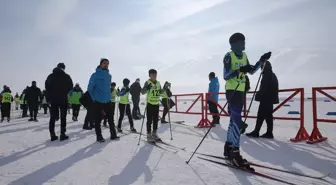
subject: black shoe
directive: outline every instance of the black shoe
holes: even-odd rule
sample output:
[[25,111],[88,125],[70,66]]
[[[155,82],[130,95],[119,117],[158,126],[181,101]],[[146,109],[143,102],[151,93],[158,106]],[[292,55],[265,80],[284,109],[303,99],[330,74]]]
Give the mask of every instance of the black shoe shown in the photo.
[[10,118],[7,118],[7,122],[9,123],[10,122]]
[[246,129],[248,126],[248,124],[244,123],[246,122],[241,121],[240,130],[241,134],[244,134],[246,130]]
[[112,136],[111,135],[110,140],[119,140],[121,138],[118,136]]
[[38,120],[36,118],[32,121],[37,122],[38,122]]
[[274,137],[272,133],[267,133],[267,132],[259,137],[269,139],[274,139]]
[[1,124],[4,120],[4,119],[3,117],[1,120]]
[[131,128],[130,131],[133,133],[137,133],[137,130],[135,128]]
[[117,131],[120,133],[124,132],[123,131],[120,127],[117,127]]
[[31,118],[28,120],[29,122],[34,121],[34,120],[35,119]]
[[232,150],[232,143],[228,142],[225,142],[224,149],[224,154],[223,152],[224,157],[229,158],[230,150],[231,148]]
[[82,129],[87,130],[92,130],[92,128],[88,126],[83,126]]
[[58,136],[54,135],[52,136],[51,137],[51,141],[53,141],[58,140]]
[[97,143],[98,142],[102,143],[106,141],[105,140],[103,137],[98,137],[97,139]]
[[254,171],[254,170],[250,165],[247,160],[243,158],[240,154],[239,147],[233,147],[231,151],[230,150],[229,158],[230,162],[235,166],[240,167],[238,168],[243,168],[247,170]]
[[164,124],[169,123],[163,119],[161,119],[161,124]]
[[68,140],[69,138],[67,135],[63,134],[60,136],[60,141]]
[[259,133],[255,131],[250,132],[252,133],[247,133],[246,136],[255,138],[259,138]]

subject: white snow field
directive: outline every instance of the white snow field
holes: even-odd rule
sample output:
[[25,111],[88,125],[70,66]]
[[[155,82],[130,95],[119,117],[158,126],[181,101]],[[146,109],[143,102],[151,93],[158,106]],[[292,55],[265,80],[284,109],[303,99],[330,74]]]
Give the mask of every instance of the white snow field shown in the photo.
[[[121,137],[120,141],[110,141],[108,129],[103,129],[103,136],[108,140],[104,143],[97,143],[94,131],[81,130],[86,111],[81,111],[79,122],[68,121],[67,133],[71,140],[50,142],[48,127],[49,116],[40,115],[39,122],[27,122],[27,119],[14,119],[9,123],[5,122],[0,124],[0,185],[23,185],[57,184],[66,185],[94,185],[98,184],[121,185],[140,185],[144,184],[161,185],[175,185],[179,184],[202,185],[215,185],[220,184],[235,185],[284,184],[236,170],[214,164],[198,159],[196,154],[189,164],[185,163],[204,135],[207,129],[194,128],[199,120],[201,115],[171,114],[171,121],[177,121],[184,120],[189,126],[177,124],[172,124],[173,140],[170,140],[169,124],[159,124],[158,132],[163,140],[180,147],[186,147],[186,151],[179,150],[176,154],[172,152],[174,148],[163,145],[168,151],[153,146],[143,141],[137,146],[139,134],[129,134]],[[299,125],[298,121],[283,121],[275,120],[274,134],[275,140],[259,139],[250,139],[243,135],[241,139],[242,155],[251,161],[279,168],[312,175],[332,174],[325,181],[317,180],[278,172],[255,167],[256,170],[292,183],[303,185],[312,184],[319,185],[336,184],[336,144],[335,125],[326,123],[319,124],[320,132],[329,139],[324,142],[312,145],[305,142],[292,143],[288,140],[295,136]],[[200,152],[216,155],[222,155],[229,119],[222,117],[220,126],[214,127],[199,149]],[[309,135],[312,129],[311,101],[305,101],[305,115],[306,127]],[[330,111],[335,108],[335,103],[318,102],[319,110]],[[299,102],[295,100],[290,107],[283,107],[278,111],[296,110]],[[255,119],[248,119],[249,127],[246,132],[253,130]],[[255,115],[257,103],[253,103],[250,115]],[[141,121],[135,121],[135,127],[139,132],[141,127]],[[181,103],[177,106],[187,108],[192,102]],[[122,125],[126,129],[130,128],[126,117]],[[55,129],[59,132],[59,122]],[[266,130],[264,125],[261,134]],[[141,111],[145,110],[142,105]],[[69,121],[72,116],[68,116]]]

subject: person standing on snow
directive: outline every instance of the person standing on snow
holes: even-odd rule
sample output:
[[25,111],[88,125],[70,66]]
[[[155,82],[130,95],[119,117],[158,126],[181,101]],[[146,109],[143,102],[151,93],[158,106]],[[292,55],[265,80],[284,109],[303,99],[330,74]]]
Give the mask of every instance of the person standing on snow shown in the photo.
[[[112,112],[113,116],[112,114],[113,121],[114,119],[115,108],[117,93],[116,84],[117,83],[113,82],[111,84],[111,98]],[[108,119],[107,114],[105,114],[104,119],[103,126],[107,128],[108,127],[107,125],[107,121]]]
[[46,90],[43,90],[42,93],[42,100],[41,104],[42,102],[42,107],[44,110],[44,114],[47,114],[48,112],[48,107],[49,107],[47,99],[47,94]]
[[265,138],[272,139],[274,138],[273,133],[273,104],[278,104],[279,102],[279,89],[278,80],[275,74],[273,73],[271,63],[268,61],[266,61],[261,63],[263,70],[262,74],[262,78],[259,91],[256,93],[256,97],[255,100],[260,102],[258,110],[256,124],[254,129],[251,133],[247,133],[245,136],[258,138],[260,130],[264,121],[265,120],[266,120],[267,126],[267,132],[259,137]]
[[140,80],[138,77],[135,82],[130,86],[130,93],[132,96],[133,107],[132,111],[132,115],[134,120],[138,120],[142,118],[138,116],[141,115],[140,108],[139,109],[140,96],[142,89],[140,84]]
[[76,83],[74,88],[73,89],[69,94],[72,110],[73,115],[72,120],[74,121],[78,121],[78,117],[80,109],[81,104],[80,103],[80,99],[83,95],[83,92],[78,83]]
[[14,98],[15,102],[15,109],[18,110],[20,105],[20,98],[18,93],[17,92]]
[[209,96],[207,101],[208,103],[210,113],[215,114],[211,117],[213,117],[212,124],[212,126],[215,126],[215,124],[219,124],[220,122],[220,118],[217,106],[219,94],[219,82],[217,77],[216,77],[214,72],[211,72],[209,75],[209,79],[210,81],[208,89]]
[[245,52],[243,52],[245,49],[245,36],[240,33],[235,33],[230,37],[229,42],[231,46],[231,51],[226,54],[223,61],[224,65],[224,79],[226,82],[225,88],[226,90],[226,98],[230,107],[230,121],[228,130],[227,135],[227,140],[224,147],[224,156],[227,157],[232,164],[239,167],[243,167],[250,170],[253,170],[248,163],[240,154],[240,135],[241,115],[244,102],[246,80],[245,75],[247,73],[253,74],[261,67],[261,62],[269,59],[271,55],[271,52],[265,53],[255,65],[250,65]]
[[161,124],[169,123],[165,120],[165,118],[170,108],[174,106],[173,102],[170,99],[170,98],[172,95],[172,93],[170,89],[171,87],[171,83],[170,83],[167,81],[166,81],[163,87],[161,97],[162,97],[161,102],[164,108],[161,120]]
[[21,95],[20,96],[20,106],[22,110],[22,118],[27,117],[29,116],[27,114],[28,110],[28,106],[26,101],[25,98],[27,91],[27,90],[29,87],[27,86],[23,91]]
[[1,103],[1,123],[3,122],[5,117],[7,117],[7,122],[10,122],[11,105],[11,104],[13,101],[14,100],[10,90],[7,86],[4,91],[1,94],[2,98]]
[[30,119],[27,121],[33,121],[37,122],[38,107],[40,103],[42,95],[41,91],[36,85],[36,81],[33,81],[32,84],[32,86],[28,88],[25,96],[25,100],[27,101],[29,109],[30,115]]
[[96,69],[96,72],[91,75],[88,86],[88,91],[90,95],[94,102],[93,104],[95,113],[95,130],[98,143],[99,142],[106,142],[102,135],[101,128],[101,123],[103,116],[103,112],[107,113],[110,132],[110,139],[115,140],[119,139],[116,132],[114,122],[112,115],[111,102],[111,81],[112,77],[109,73],[108,66],[109,68],[109,60],[105,58],[102,58],[99,65]]
[[73,83],[71,77],[65,73],[65,67],[64,63],[59,63],[56,68],[54,68],[52,73],[48,76],[45,82],[45,87],[48,97],[49,103],[51,104],[50,111],[50,116],[49,129],[51,140],[52,141],[58,140],[58,136],[55,133],[55,121],[59,116],[59,111],[61,115],[60,117],[61,123],[61,130],[60,141],[66,140],[70,138],[66,134],[66,121],[68,102],[68,93],[73,89]]

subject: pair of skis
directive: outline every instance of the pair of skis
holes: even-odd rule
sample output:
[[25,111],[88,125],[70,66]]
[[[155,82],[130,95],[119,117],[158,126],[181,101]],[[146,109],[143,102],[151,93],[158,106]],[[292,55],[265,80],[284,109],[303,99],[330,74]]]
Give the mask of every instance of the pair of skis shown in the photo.
[[[265,178],[286,184],[293,185],[297,185],[295,184],[287,181],[281,180],[283,179],[273,177],[269,175],[265,174],[255,171],[249,170],[235,166],[230,163],[226,162],[222,162],[206,158],[201,157],[197,157],[199,158],[206,161],[220,165],[239,170],[252,174]],[[324,178],[328,177],[330,174],[331,173],[324,175],[320,176],[316,176],[308,175],[302,173],[291,171],[280,169],[263,165],[254,163],[253,162],[249,162],[249,165],[261,168],[272,170],[289,174],[298,176],[305,177],[318,180],[325,180]],[[226,161],[228,161],[228,159],[224,157],[207,154],[201,153],[197,153],[197,154],[205,156],[223,160]]]

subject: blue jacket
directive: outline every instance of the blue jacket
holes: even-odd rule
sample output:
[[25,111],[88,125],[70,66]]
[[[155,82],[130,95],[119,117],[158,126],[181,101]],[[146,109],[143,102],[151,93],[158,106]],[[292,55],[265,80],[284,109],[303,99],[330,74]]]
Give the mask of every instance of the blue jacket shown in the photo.
[[209,85],[208,91],[209,93],[213,93],[215,94],[210,94],[208,98],[208,101],[213,101],[214,99],[217,103],[218,102],[218,98],[219,94],[218,96],[219,88],[219,82],[217,77],[215,77],[211,79]]
[[111,101],[111,82],[112,76],[110,75],[108,70],[104,70],[98,67],[97,66],[96,72],[91,75],[88,86],[88,91],[92,99],[100,103],[107,103]]

